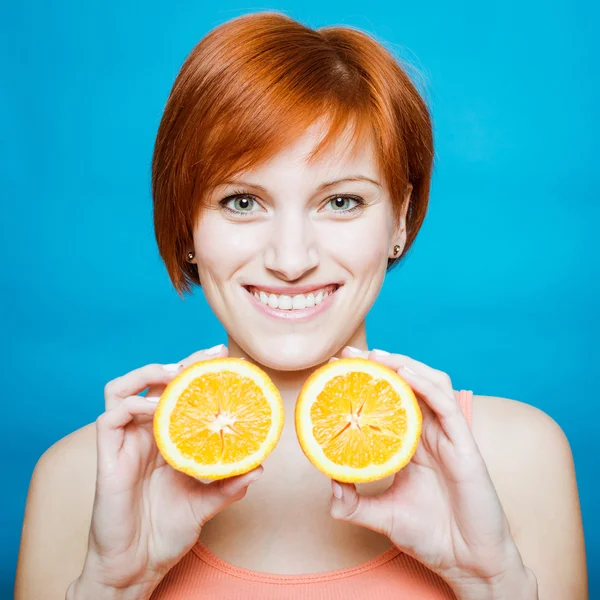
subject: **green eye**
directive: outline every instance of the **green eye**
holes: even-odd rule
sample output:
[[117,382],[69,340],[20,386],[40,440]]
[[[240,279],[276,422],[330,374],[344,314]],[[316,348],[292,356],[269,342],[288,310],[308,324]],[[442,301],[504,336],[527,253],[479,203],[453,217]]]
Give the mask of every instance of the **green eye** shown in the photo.
[[336,196],[329,201],[331,208],[335,211],[343,211],[350,210],[356,206],[359,202],[355,199],[350,197],[344,196]]
[[240,196],[230,200],[233,204],[233,209],[240,212],[249,212],[253,209],[254,200],[246,196]]

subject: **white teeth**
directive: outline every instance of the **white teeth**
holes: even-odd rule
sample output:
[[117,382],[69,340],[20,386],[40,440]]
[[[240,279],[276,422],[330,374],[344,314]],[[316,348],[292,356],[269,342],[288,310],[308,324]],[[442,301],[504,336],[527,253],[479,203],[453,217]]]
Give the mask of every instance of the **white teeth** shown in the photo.
[[329,296],[333,294],[335,290],[331,291],[325,291],[321,290],[317,293],[312,292],[308,294],[298,294],[293,296],[282,294],[283,295],[270,294],[260,290],[251,292],[263,305],[267,305],[273,309],[286,310],[300,310],[313,307],[320,304]]
[[292,297],[285,295],[281,295],[279,298],[278,308],[284,310],[290,310],[293,308],[292,303]]

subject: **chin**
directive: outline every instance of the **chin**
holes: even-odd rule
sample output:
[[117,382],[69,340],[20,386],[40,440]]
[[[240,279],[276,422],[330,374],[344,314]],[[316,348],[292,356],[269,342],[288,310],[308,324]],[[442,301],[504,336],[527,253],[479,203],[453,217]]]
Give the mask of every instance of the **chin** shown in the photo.
[[266,343],[258,348],[255,342],[251,344],[245,349],[250,358],[259,365],[278,371],[301,371],[313,368],[327,362],[336,352],[329,347],[315,347],[315,343],[308,343],[308,339],[304,344],[294,337],[286,341],[275,343]]

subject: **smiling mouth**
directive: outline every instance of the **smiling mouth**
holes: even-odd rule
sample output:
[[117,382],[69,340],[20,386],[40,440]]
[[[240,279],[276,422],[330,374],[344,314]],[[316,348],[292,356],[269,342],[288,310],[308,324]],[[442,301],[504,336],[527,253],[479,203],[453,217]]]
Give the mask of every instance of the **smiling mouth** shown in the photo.
[[262,305],[270,307],[271,309],[291,312],[308,309],[318,306],[329,297],[335,293],[342,285],[336,284],[331,284],[320,288],[313,290],[308,293],[298,294],[286,294],[282,293],[278,294],[252,286],[244,286],[246,290],[254,296]]

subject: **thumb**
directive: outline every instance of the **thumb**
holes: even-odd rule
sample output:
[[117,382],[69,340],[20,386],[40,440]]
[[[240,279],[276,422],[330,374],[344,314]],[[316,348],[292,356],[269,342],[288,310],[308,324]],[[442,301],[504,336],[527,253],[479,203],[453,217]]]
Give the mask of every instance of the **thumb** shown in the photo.
[[201,524],[202,525],[228,506],[244,497],[250,484],[259,479],[264,470],[261,465],[248,473],[212,482],[207,484],[198,482],[198,487],[195,494],[197,507],[196,514]]
[[358,493],[354,484],[350,483],[344,483],[332,480],[333,496],[331,502],[330,513],[333,518],[337,520],[348,522],[364,527],[383,534],[388,535],[391,530],[388,523],[387,512],[377,496],[366,496]]

